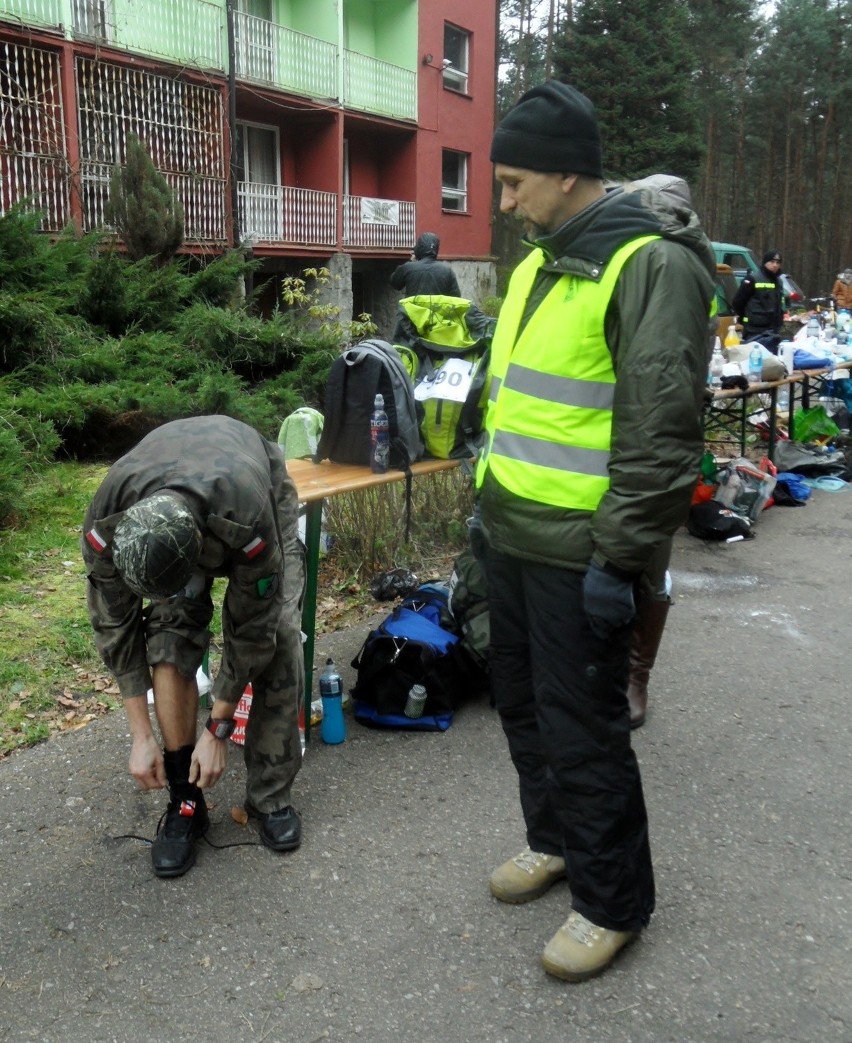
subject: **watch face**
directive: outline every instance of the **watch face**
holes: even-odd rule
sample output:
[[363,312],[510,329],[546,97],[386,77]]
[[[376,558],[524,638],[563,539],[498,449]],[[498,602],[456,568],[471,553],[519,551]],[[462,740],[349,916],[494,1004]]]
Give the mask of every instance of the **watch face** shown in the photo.
[[209,718],[206,727],[216,739],[228,739],[234,731],[236,722],[232,719],[226,719],[216,720]]

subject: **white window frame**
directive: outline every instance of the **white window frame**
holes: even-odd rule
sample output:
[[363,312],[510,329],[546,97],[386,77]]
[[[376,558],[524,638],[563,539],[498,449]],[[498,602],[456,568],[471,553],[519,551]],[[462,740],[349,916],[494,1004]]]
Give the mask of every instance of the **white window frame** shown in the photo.
[[[468,182],[469,154],[458,150],[450,149],[442,149],[442,209],[454,213],[468,213]],[[456,185],[447,185],[444,180],[444,161],[449,154],[458,157],[458,176]]]
[[[444,22],[444,62],[451,63],[444,65],[442,75],[444,88],[460,93],[468,94],[468,86],[471,43],[471,33],[449,22]],[[460,53],[456,60],[452,60],[447,52],[454,49],[447,47],[447,33],[459,35]]]
[[[241,131],[242,159],[242,165],[245,183],[272,184],[280,186],[281,180],[280,130],[277,126],[246,120],[238,120],[238,125]],[[276,180],[272,182],[256,182],[250,175],[250,154],[249,135],[244,131],[251,129],[272,133],[274,142],[275,172]]]

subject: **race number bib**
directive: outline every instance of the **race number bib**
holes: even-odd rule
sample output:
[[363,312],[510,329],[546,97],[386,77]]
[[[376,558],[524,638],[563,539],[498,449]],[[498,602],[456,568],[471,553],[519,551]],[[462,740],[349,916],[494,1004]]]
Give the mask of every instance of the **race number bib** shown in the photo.
[[473,372],[477,363],[454,357],[446,360],[441,367],[428,377],[421,380],[415,388],[414,394],[417,401],[424,402],[434,398],[460,403],[464,403],[470,390]]

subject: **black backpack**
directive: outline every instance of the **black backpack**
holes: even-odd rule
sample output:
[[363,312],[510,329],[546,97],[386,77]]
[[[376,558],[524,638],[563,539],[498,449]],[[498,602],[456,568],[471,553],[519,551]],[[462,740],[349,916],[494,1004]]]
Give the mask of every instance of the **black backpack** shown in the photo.
[[382,394],[389,423],[390,453],[390,467],[405,470],[423,455],[423,445],[419,434],[412,382],[396,351],[388,342],[376,339],[365,341],[346,350],[332,362],[326,389],[323,429],[314,459],[316,463],[326,459],[343,464],[370,465],[370,421],[376,394]]

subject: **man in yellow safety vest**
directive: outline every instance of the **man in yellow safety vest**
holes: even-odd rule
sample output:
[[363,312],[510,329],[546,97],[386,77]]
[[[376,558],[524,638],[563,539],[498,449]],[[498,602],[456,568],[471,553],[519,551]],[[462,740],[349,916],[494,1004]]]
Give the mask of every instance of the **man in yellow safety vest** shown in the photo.
[[694,214],[649,187],[605,189],[599,131],[593,103],[573,87],[551,80],[527,92],[499,124],[490,153],[501,188],[501,210],[522,220],[530,252],[512,277],[493,340],[486,443],[477,465],[477,504],[489,589],[493,691],[519,781],[528,848],[491,873],[490,887],[496,898],[511,903],[530,901],[564,877],[571,889],[571,915],[546,946],[542,959],[547,972],[573,982],[598,974],[648,924],[656,899],[640,770],[631,746],[627,688],[631,632],[641,579],[657,551],[686,518],[703,448],[701,409],[708,364],[708,314],[713,294],[714,253]]

